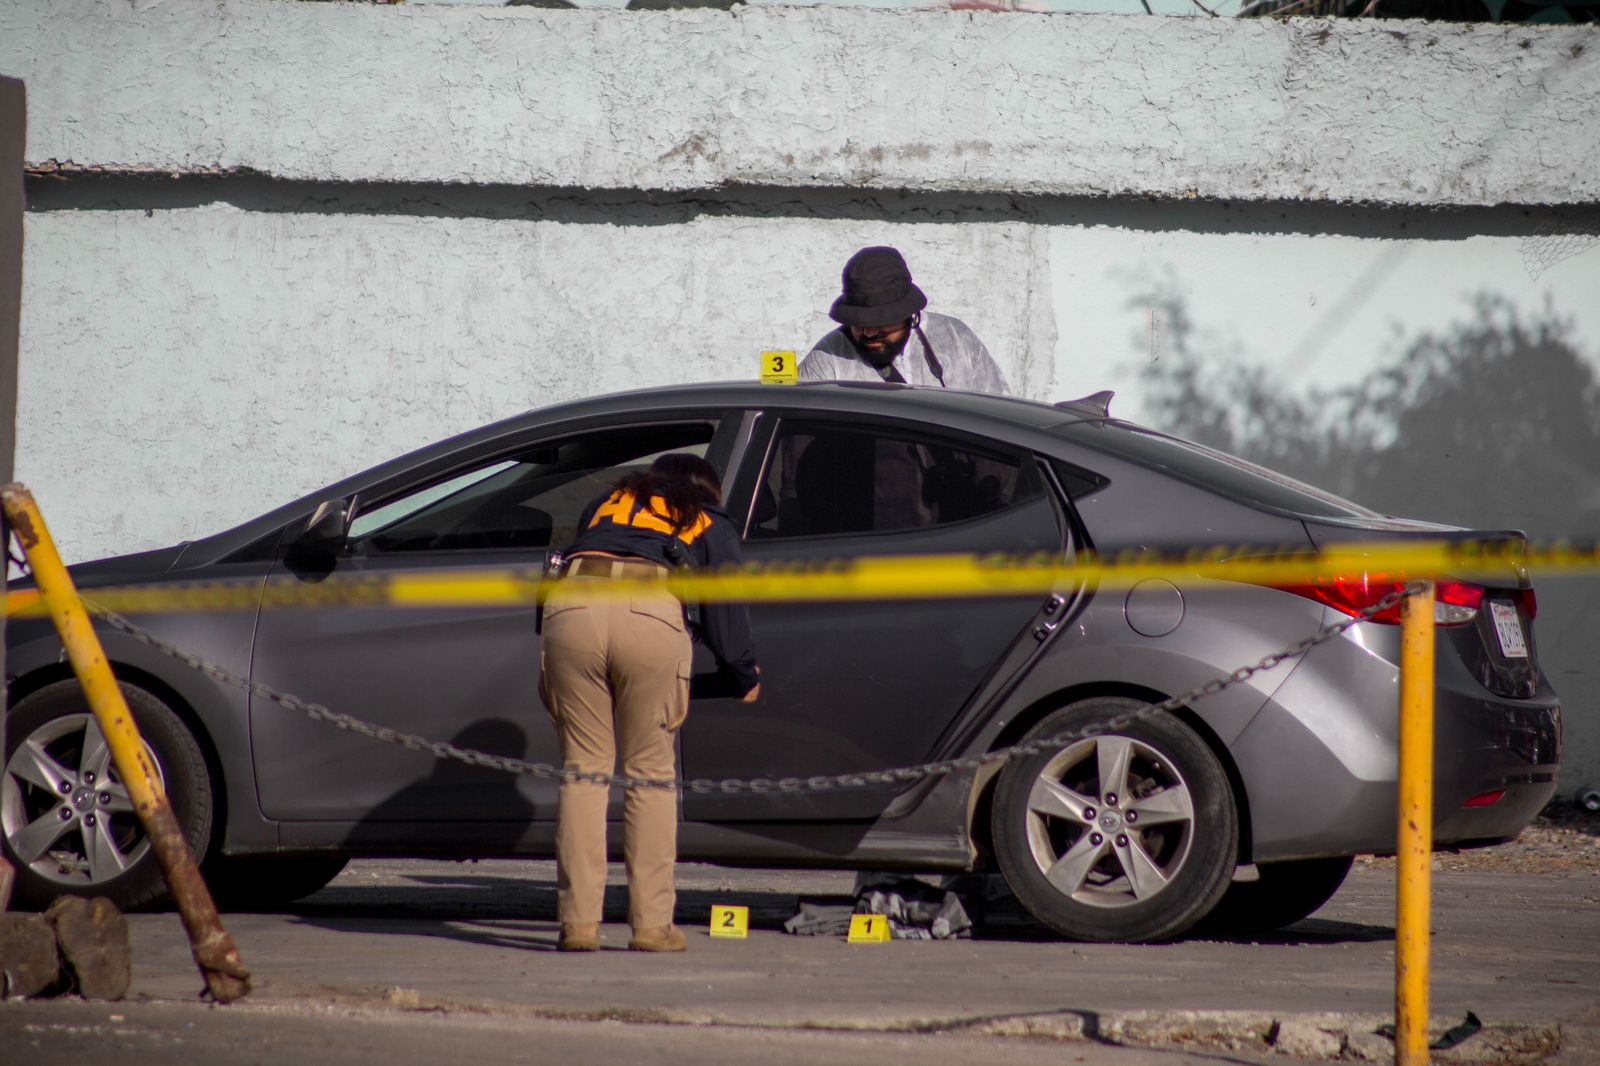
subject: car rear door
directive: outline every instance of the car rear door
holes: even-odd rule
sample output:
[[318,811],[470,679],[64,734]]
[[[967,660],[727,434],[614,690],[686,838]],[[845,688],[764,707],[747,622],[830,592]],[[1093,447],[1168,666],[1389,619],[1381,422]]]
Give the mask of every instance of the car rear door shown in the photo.
[[[730,699],[696,700],[682,734],[683,770],[689,778],[807,777],[883,769],[923,761],[1007,652],[1033,627],[1043,596],[988,599],[912,599],[887,602],[754,604],[750,610],[762,675],[763,697],[749,706]],[[735,511],[747,511],[745,558],[756,564],[924,553],[1060,553],[1065,535],[1059,508],[1033,455],[917,423],[795,415],[758,434],[730,497]],[[898,789],[796,793],[684,794],[686,820],[721,821],[870,819],[882,813]]]

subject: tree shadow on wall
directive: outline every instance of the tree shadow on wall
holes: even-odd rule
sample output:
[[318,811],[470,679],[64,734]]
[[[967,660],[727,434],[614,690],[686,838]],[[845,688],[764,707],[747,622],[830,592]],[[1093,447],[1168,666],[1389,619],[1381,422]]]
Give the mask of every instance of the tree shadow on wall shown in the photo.
[[1534,538],[1593,537],[1600,528],[1600,380],[1573,337],[1572,324],[1547,310],[1526,321],[1504,297],[1481,293],[1470,301],[1470,316],[1439,332],[1425,332],[1398,342],[1397,353],[1355,385],[1337,389],[1293,388],[1276,370],[1246,365],[1225,353],[1206,351],[1180,297],[1162,289],[1135,297],[1134,306],[1163,315],[1171,339],[1162,359],[1139,368],[1156,426],[1330,490],[1380,512],[1473,527],[1522,529]]

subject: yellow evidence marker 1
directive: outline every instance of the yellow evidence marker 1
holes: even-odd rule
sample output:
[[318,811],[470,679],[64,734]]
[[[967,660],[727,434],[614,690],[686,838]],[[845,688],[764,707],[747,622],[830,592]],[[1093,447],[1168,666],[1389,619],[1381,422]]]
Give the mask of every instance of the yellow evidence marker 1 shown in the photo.
[[792,385],[798,383],[798,362],[795,351],[763,351],[760,356],[760,380],[762,384]]
[[711,909],[710,936],[714,938],[729,938],[746,939],[748,934],[749,911],[747,906],[723,905],[714,905]]
[[872,943],[889,942],[892,938],[887,916],[875,914],[854,914],[851,918],[847,939],[848,943]]

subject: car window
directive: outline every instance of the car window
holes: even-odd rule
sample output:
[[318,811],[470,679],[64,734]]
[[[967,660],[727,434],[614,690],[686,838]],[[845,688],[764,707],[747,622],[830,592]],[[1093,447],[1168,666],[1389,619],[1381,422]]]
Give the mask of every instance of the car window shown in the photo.
[[760,482],[750,525],[750,537],[800,537],[841,534],[886,533],[947,525],[1000,512],[1043,496],[1045,487],[1032,458],[904,430],[829,422],[784,422],[769,452],[768,465]]
[[502,455],[401,491],[360,512],[351,527],[352,548],[369,553],[503,549],[538,549],[569,544],[574,538],[582,509],[625,474],[645,469],[658,455],[684,451],[704,458],[716,426],[710,423],[675,423],[601,430],[538,444],[510,457]]

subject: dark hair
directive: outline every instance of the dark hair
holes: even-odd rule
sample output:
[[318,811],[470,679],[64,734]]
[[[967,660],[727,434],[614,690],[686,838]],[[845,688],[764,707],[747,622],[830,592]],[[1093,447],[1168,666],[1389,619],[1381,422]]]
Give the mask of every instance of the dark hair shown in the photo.
[[657,457],[648,470],[624,475],[614,486],[613,491],[630,493],[646,507],[653,497],[662,497],[670,513],[664,516],[681,529],[693,524],[707,507],[720,505],[722,492],[720,477],[713,466],[703,458],[687,453],[669,453]]

